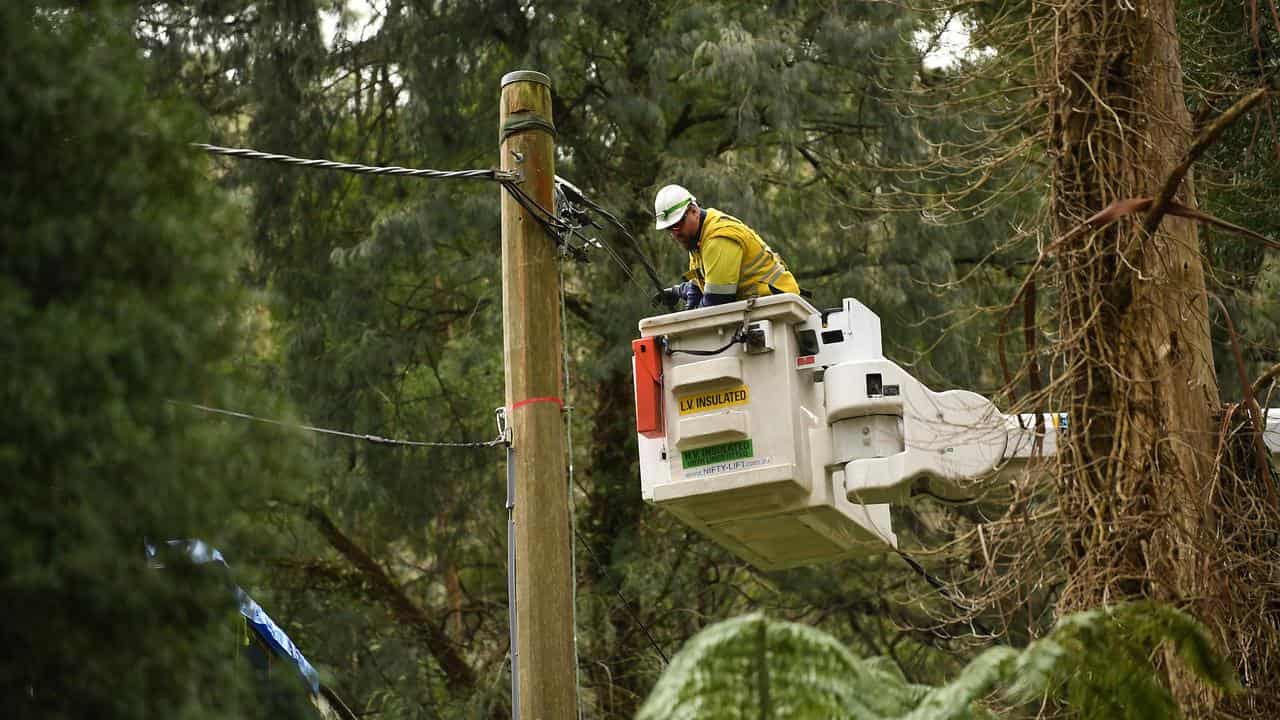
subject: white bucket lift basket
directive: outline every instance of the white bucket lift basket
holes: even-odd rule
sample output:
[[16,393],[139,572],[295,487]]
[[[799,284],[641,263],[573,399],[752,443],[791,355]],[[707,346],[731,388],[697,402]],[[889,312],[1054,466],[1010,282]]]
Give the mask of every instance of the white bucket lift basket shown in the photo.
[[[681,520],[761,569],[779,569],[875,552],[897,542],[890,525],[887,504],[858,505],[847,500],[841,481],[825,465],[832,453],[823,389],[813,372],[797,370],[797,358],[804,357],[796,329],[814,321],[821,313],[798,296],[787,294],[746,301],[649,318],[640,322],[641,339],[635,342],[638,431],[643,498],[675,514]],[[830,333],[852,336],[845,312],[829,316]],[[745,325],[752,338],[749,343],[729,343]],[[863,328],[874,336],[874,355],[880,355],[878,318],[874,328]],[[684,351],[711,351],[730,344],[724,351],[710,356],[689,355]]]

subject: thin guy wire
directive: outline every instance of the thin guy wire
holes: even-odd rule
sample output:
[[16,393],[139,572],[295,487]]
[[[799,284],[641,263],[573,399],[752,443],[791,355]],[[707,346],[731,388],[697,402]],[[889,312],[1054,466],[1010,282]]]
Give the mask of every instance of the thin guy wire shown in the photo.
[[[571,564],[574,581],[573,586],[573,605],[575,613],[574,629],[575,681],[578,685],[580,698],[580,673],[578,659],[576,608],[577,575],[576,570],[576,548],[579,541],[590,555],[594,563],[603,570],[603,566],[599,561],[589,543],[581,537],[576,524],[576,505],[573,494],[574,482],[574,470],[572,432],[572,414],[573,404],[570,402],[565,405],[567,430],[569,490],[570,494],[570,516],[573,545],[571,551]],[[624,596],[619,588],[615,588],[615,593],[665,664],[669,664],[669,659],[656,641],[648,627],[633,609],[629,600]],[[560,267],[560,306],[562,329],[562,336],[567,334],[567,318],[563,266],[561,262]],[[565,389],[566,397],[570,399],[571,390],[569,368],[569,356],[567,343],[562,342],[564,367]]]
[[384,445],[422,447],[449,447],[460,448],[491,447],[504,443],[503,438],[499,437],[489,441],[479,442],[433,442],[392,439],[370,434],[360,434],[260,417],[247,413],[211,407],[199,404],[174,401],[168,401],[172,404],[183,406],[207,412],[225,415],[262,423],[361,440],[375,444]]
[[[562,258],[558,264],[560,312],[561,318],[563,380],[565,405],[564,410],[566,434],[568,482],[567,486],[570,514],[570,522],[574,537],[571,541],[571,561],[573,628],[573,642],[575,677],[575,698],[581,698],[580,664],[577,619],[576,518],[576,502],[574,492],[573,410],[574,409],[570,371],[570,356],[567,339],[568,334],[564,269],[564,262]],[[577,708],[577,717],[582,720],[582,707],[580,701]]]
[[[664,667],[671,662],[657,642],[649,628],[639,616],[628,599],[622,592],[620,587],[615,587],[614,593],[622,603],[624,608],[643,632],[651,646],[663,661]],[[590,544],[575,531],[578,540],[585,547],[593,563],[602,571],[606,568],[596,555]]]
[[246,159],[260,160],[304,167],[334,170],[371,175],[382,175],[436,179],[470,179],[495,181],[505,183],[516,179],[516,175],[510,172],[491,169],[480,169],[453,171],[405,168],[397,166],[383,167],[339,162],[322,159],[306,159],[281,154],[267,153],[251,149],[222,147],[203,143],[191,143],[192,146],[213,154]]

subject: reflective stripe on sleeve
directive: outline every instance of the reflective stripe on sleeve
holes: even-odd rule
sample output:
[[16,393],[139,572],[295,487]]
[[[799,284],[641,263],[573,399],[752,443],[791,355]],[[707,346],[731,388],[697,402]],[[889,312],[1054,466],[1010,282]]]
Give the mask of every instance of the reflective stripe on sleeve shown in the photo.
[[771,257],[769,253],[762,250],[757,254],[755,258],[748,263],[744,263],[741,275],[744,277],[748,277],[761,270],[769,264]]
[[735,284],[728,284],[706,283],[704,287],[704,293],[718,295],[730,294],[735,296],[739,287]]

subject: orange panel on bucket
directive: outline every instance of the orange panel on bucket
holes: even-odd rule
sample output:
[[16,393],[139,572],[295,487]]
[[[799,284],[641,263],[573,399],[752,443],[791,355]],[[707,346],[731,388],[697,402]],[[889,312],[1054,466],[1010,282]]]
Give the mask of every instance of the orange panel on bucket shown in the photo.
[[662,382],[662,359],[656,336],[633,340],[635,393],[637,432],[649,438],[655,438],[664,436],[663,423]]

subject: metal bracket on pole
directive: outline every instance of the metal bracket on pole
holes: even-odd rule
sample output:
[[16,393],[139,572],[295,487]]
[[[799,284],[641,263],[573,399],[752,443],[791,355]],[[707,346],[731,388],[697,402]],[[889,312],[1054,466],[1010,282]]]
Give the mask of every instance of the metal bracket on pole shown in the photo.
[[495,419],[499,439],[509,447],[513,445],[512,431],[509,422],[507,408],[503,407],[499,407],[495,409]]
[[515,506],[516,500],[515,451],[510,441],[511,432],[507,422],[506,408],[497,408],[495,412],[500,435],[506,442],[506,509],[508,513],[507,544],[507,578],[509,613],[509,651],[511,666],[511,720],[520,720],[519,670],[519,654],[517,624],[516,547]]

